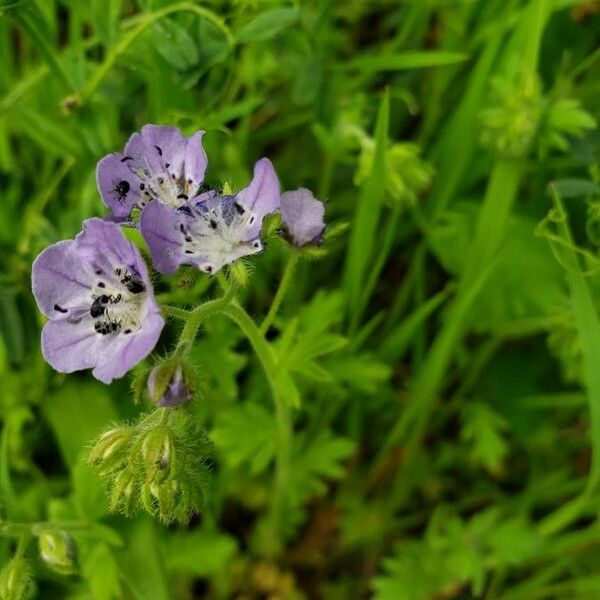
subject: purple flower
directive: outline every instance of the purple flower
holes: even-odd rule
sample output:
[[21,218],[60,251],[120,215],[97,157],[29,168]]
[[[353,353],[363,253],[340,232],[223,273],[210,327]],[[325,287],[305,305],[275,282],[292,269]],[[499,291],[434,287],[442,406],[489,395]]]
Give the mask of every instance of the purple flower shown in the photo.
[[313,193],[304,187],[296,190],[283,193],[281,197],[281,208],[282,220],[286,227],[295,246],[303,246],[318,243],[325,228],[324,218],[324,206],[322,202],[314,198]]
[[[182,366],[178,366],[164,392],[158,401],[156,406],[165,407],[174,407],[184,403],[190,399],[192,395],[191,390],[186,385],[183,378]],[[152,401],[154,400],[156,381],[161,369],[161,364],[152,369],[148,377],[147,384],[148,395]]]
[[140,219],[141,231],[151,251],[155,268],[163,274],[170,274],[176,271],[180,264],[190,264],[209,274],[214,274],[224,266],[241,257],[258,253],[263,249],[260,233],[263,216],[278,210],[280,206],[279,183],[272,164],[268,159],[262,158],[255,164],[253,180],[249,185],[234,196],[222,196],[214,191],[206,192],[177,209],[158,202],[151,203],[143,212]]
[[201,140],[204,132],[198,131],[188,138],[184,137],[178,128],[150,124],[143,127],[140,133],[134,133],[126,144],[123,154],[117,153],[109,154],[98,163],[96,174],[98,187],[104,201],[111,210],[113,221],[128,221],[132,211],[136,207],[142,209],[153,200],[175,207],[181,206],[198,194],[208,162]]
[[164,324],[164,320],[156,303],[146,267],[136,247],[126,239],[118,225],[95,218],[85,221],[82,232],[73,240],[61,241],[45,249],[34,261],[32,271],[33,292],[40,309],[49,319],[42,332],[42,350],[45,360],[58,371],[66,373],[91,368],[93,376],[107,384],[120,377],[151,352],[157,342]]

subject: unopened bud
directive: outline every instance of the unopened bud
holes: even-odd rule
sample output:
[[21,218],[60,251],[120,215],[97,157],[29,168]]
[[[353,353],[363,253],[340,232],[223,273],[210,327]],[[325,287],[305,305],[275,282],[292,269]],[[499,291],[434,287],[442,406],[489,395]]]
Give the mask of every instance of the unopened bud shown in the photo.
[[247,283],[249,278],[248,268],[242,260],[239,260],[232,263],[228,266],[229,273],[232,278],[240,287],[244,287]]
[[89,462],[95,465],[101,475],[105,475],[119,468],[126,459],[127,449],[131,440],[133,433],[132,429],[128,427],[116,427],[102,434],[95,443],[89,455]]
[[74,568],[76,549],[74,540],[68,532],[62,530],[48,529],[43,531],[39,534],[38,541],[40,554],[42,558],[51,569],[62,574],[70,574],[74,572]]
[[147,385],[148,395],[150,399],[156,406],[163,407],[174,407],[186,402],[191,398],[192,392],[185,383],[181,366],[177,365],[174,370],[172,366],[169,362],[165,362],[154,367],[148,376]]
[[159,425],[148,432],[145,437],[142,443],[141,452],[142,458],[146,466],[147,470],[151,473],[157,469],[162,470],[168,467],[172,457],[172,443],[169,430],[166,426]]
[[270,213],[264,217],[261,230],[264,238],[272,237],[278,234],[282,226],[282,217],[280,213]]
[[137,482],[135,477],[127,471],[121,471],[114,479],[111,487],[110,500],[110,510],[115,510],[120,508],[124,514],[128,515],[134,513],[137,505]]
[[33,592],[33,582],[30,568],[28,562],[21,558],[13,558],[0,573],[0,598],[3,600],[26,600],[32,596]]

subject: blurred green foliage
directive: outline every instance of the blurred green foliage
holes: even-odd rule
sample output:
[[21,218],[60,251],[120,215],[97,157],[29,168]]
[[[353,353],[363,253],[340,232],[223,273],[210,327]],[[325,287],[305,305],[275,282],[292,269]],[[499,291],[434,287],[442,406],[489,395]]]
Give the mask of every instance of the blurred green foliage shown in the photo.
[[[0,1],[0,590],[7,599],[225,598],[417,600],[483,598],[487,600],[590,599],[600,598],[600,369],[599,180],[600,4],[591,0],[188,0],[4,0]],[[271,539],[272,484],[283,450],[264,375],[240,328],[219,316],[206,322],[191,354],[203,388],[186,417],[207,431],[215,446],[203,511],[188,526],[167,526],[149,516],[110,513],[106,490],[85,459],[95,438],[116,422],[133,422],[149,408],[134,404],[127,378],[107,388],[84,373],[62,376],[44,364],[39,347],[41,320],[30,291],[30,262],[48,244],[76,235],[85,217],[106,214],[93,178],[96,163],[147,122],[177,125],[187,132],[205,128],[210,185],[240,187],[261,155],[273,159],[284,190],[307,186],[326,202],[328,227],[324,245],[301,258],[268,337],[293,423],[279,519],[282,539]],[[249,264],[239,300],[258,322],[267,314],[292,250],[276,238]],[[217,280],[187,269],[156,282],[160,300],[190,308],[219,294]],[[178,322],[168,324],[157,351],[165,353],[176,340]]]

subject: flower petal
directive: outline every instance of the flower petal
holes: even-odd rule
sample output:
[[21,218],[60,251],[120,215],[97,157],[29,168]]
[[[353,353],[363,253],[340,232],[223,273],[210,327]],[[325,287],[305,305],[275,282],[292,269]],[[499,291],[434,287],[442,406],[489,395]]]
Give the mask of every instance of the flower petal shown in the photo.
[[325,227],[324,218],[324,206],[322,202],[314,198],[313,193],[304,187],[294,191],[286,192],[281,196],[281,208],[282,218],[289,232],[295,246],[303,246],[315,242],[321,235]]
[[142,213],[140,219],[140,230],[151,252],[154,268],[164,275],[168,275],[174,273],[182,262],[182,255],[183,251],[181,233],[179,228],[183,218],[179,211],[157,202],[152,202]]
[[101,346],[105,342],[94,330],[91,320],[89,316],[78,323],[72,323],[65,320],[47,322],[42,331],[42,353],[46,361],[56,370],[63,373],[69,373],[94,367],[102,353]]
[[253,211],[255,219],[252,225],[248,230],[246,241],[252,240],[259,236],[263,219],[266,215],[277,211],[280,206],[280,191],[279,182],[271,161],[266,158],[262,158],[255,164],[254,169],[253,178],[249,186],[240,191],[236,196],[237,202],[247,210]]
[[132,210],[140,200],[139,180],[124,161],[122,154],[113,153],[106,156],[97,164],[96,177],[98,188],[104,202],[111,210],[114,216],[120,218],[128,218]]
[[146,315],[140,330],[127,336],[119,335],[105,342],[106,355],[99,357],[92,374],[103,383],[109,384],[113,379],[122,377],[134,366],[151,353],[159,339],[164,323],[164,319],[157,311]]
[[54,244],[45,249],[35,260],[32,267],[32,290],[38,306],[45,316],[57,320],[68,317],[86,303],[89,296],[93,280],[90,272],[81,270],[81,259],[77,254],[74,240],[65,240]]
[[152,351],[160,335],[164,322],[155,299],[147,268],[136,247],[126,239],[118,225],[96,218],[84,221],[83,231],[73,240],[62,241],[44,250],[35,260],[32,271],[32,282],[34,294],[41,309],[51,320],[45,326],[42,333],[42,350],[45,358],[57,371],[69,373],[81,369],[94,368],[93,375],[106,383],[124,374],[134,365]]

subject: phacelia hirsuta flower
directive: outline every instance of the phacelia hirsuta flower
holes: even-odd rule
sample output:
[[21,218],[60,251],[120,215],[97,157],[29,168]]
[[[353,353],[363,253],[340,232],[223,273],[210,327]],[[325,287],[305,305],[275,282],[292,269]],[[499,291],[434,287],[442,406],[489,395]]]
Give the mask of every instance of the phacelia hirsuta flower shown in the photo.
[[122,153],[109,154],[98,163],[96,174],[98,187],[104,201],[111,210],[113,219],[119,221],[128,221],[134,208],[144,209],[148,204],[155,200],[166,205],[177,208],[193,200],[199,194],[208,162],[206,154],[202,146],[203,131],[198,131],[189,137],[184,137],[178,128],[148,124],[131,136]]
[[282,220],[294,245],[299,247],[319,243],[325,227],[324,218],[324,206],[322,202],[314,198],[313,193],[304,187],[296,190],[283,193],[281,197],[281,210]]
[[106,384],[122,376],[152,351],[165,323],[156,302],[146,266],[135,246],[126,239],[118,225],[94,218],[85,221],[82,232],[73,240],[61,241],[45,249],[34,261],[32,271],[33,292],[40,309],[49,320],[42,330],[42,352],[48,363],[58,371],[66,373],[92,368],[92,374]]
[[185,205],[177,208],[158,202],[151,203],[142,213],[140,220],[141,231],[151,251],[155,268],[163,274],[171,274],[182,264],[190,264],[209,274],[215,274],[224,266],[242,257],[258,253],[264,248],[260,238],[261,223],[265,215],[280,210],[280,192],[278,179],[271,162],[263,157],[255,164],[252,182],[235,195],[222,195],[214,191],[205,192],[196,198],[187,200]]

